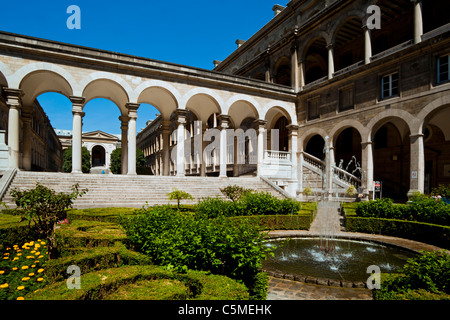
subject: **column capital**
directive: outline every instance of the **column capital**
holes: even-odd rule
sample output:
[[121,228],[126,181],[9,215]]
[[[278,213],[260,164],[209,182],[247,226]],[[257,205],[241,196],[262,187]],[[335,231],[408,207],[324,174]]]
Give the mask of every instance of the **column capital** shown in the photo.
[[85,103],[85,99],[86,100],[84,97],[70,96],[69,98],[73,105],[75,106],[75,105],[83,107]]
[[371,141],[364,141],[366,142],[361,142],[362,147],[365,148],[366,146],[373,145],[373,142]]
[[228,128],[231,122],[231,117],[228,115],[220,114],[218,117],[220,124],[219,126],[225,129]]
[[253,122],[254,129],[258,129],[265,126],[267,123],[267,121],[266,120],[258,119]]
[[417,134],[412,134],[410,135],[410,139],[423,138],[425,135],[423,133],[419,133]]
[[3,88],[4,93],[5,91],[6,97],[6,102],[8,106],[8,107],[18,109],[21,107],[21,98],[24,94],[22,90],[18,89],[8,88]]
[[330,50],[334,48],[334,43],[327,43],[326,48],[326,49]]
[[120,115],[118,119],[121,121],[122,125],[125,123],[128,125],[129,118],[128,116],[124,116],[122,115],[121,117]]
[[176,120],[177,125],[183,124],[184,126],[186,123],[186,118],[188,114],[188,111],[184,109],[176,109],[175,112],[176,117],[175,122]]
[[286,128],[289,132],[290,130],[290,133],[294,132],[298,132],[296,131],[301,127],[298,125],[290,124],[286,126]]
[[140,106],[140,104],[132,103],[126,103],[126,105],[125,106],[128,111],[128,120],[136,120],[137,118],[137,113],[138,109]]

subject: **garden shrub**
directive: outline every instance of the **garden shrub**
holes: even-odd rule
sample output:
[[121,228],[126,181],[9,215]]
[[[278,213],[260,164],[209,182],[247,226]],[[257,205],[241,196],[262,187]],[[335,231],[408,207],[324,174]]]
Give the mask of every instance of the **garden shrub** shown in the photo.
[[450,206],[445,204],[442,200],[427,197],[423,195],[417,194],[411,198],[408,204],[394,204],[392,199],[386,198],[357,203],[356,214],[361,217],[369,217],[393,219],[400,219],[412,221],[416,221],[444,225],[450,225]]
[[380,300],[431,300],[450,299],[450,255],[444,251],[427,252],[423,250],[422,255],[408,260],[404,267],[400,270],[400,274],[393,275],[391,274],[382,274],[381,289],[374,291],[374,298]]
[[214,219],[184,214],[164,205],[146,210],[142,209],[140,215],[129,218],[122,222],[129,240],[134,249],[149,256],[154,263],[164,266],[169,269],[173,268],[179,272],[184,272],[189,269],[210,271],[215,274],[225,275],[241,281],[248,286],[251,293],[255,278],[269,249],[263,245],[264,235],[260,233],[258,228],[247,221],[235,221],[221,217]]
[[380,234],[414,240],[438,246],[444,248],[450,248],[450,227],[419,222],[394,219],[370,218],[347,216],[345,220],[346,231],[351,232],[358,232],[374,234]]

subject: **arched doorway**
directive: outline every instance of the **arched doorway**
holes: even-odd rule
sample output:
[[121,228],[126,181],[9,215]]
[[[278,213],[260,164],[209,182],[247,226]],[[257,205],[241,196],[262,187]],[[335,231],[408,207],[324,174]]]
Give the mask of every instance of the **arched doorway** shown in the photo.
[[106,152],[105,148],[99,145],[93,147],[91,155],[92,159],[92,167],[102,167],[106,165]]

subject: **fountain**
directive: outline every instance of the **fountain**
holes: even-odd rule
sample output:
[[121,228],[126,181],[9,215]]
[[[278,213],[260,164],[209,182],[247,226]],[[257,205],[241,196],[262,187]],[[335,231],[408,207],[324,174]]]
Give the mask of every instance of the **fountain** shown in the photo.
[[[322,197],[315,193],[315,198],[318,203],[316,215],[306,238],[301,238],[274,240],[269,240],[266,245],[274,248],[274,257],[269,257],[263,264],[263,269],[276,274],[288,274],[292,277],[315,277],[321,279],[329,279],[340,285],[342,281],[363,283],[369,278],[368,267],[378,266],[382,272],[395,272],[405,264],[407,259],[414,257],[417,253],[404,249],[372,242],[346,239],[346,234],[342,232],[339,219],[340,198],[337,189],[333,198],[332,181],[328,180],[333,178],[333,170],[327,169],[322,174]],[[352,164],[355,168],[351,171],[353,175],[358,172],[363,175],[361,167],[354,155],[345,168],[347,173]],[[330,148],[326,136],[324,150],[326,167],[331,168]],[[340,160],[339,168],[343,169],[344,161]]]

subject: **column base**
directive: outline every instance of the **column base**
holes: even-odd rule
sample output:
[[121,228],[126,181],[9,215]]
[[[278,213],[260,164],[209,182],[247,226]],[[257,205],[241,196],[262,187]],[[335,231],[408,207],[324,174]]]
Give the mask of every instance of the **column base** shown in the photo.
[[75,171],[77,170],[70,172],[73,174],[83,174],[83,172],[81,171]]

